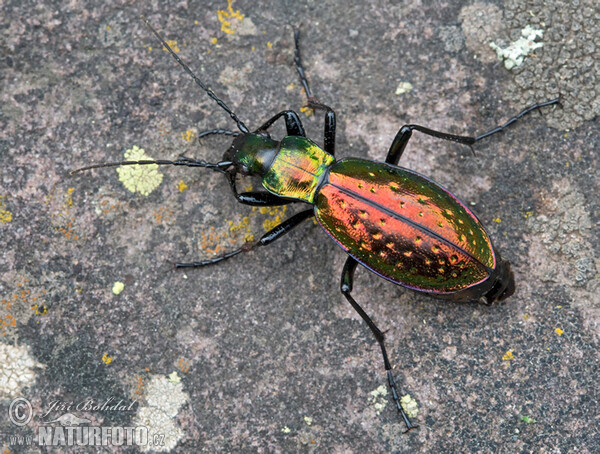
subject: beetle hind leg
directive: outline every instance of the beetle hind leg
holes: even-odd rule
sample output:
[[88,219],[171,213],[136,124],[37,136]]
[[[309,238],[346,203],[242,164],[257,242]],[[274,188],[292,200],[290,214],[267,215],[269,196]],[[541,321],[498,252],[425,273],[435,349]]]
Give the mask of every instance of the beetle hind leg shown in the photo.
[[371,330],[381,348],[389,386],[391,390],[398,412],[401,416],[406,426],[408,431],[419,426],[412,423],[402,408],[386,350],[383,333],[354,299],[351,295],[354,273],[358,263],[354,258],[348,257],[345,263],[342,274],[341,283],[341,291],[348,301],[365,322]]
[[412,131],[418,131],[427,135],[441,139],[470,146],[485,138],[503,131],[511,125],[529,113],[543,107],[559,103],[560,98],[534,104],[526,108],[503,124],[477,136],[463,136],[446,133],[434,130],[418,125],[413,124],[405,125],[399,130],[388,152],[385,162],[390,164],[397,165],[412,135]]

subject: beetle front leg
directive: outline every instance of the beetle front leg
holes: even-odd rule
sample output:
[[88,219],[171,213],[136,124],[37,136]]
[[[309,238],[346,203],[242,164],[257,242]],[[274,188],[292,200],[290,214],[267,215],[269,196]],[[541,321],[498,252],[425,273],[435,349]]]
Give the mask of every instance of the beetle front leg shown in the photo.
[[248,252],[258,247],[267,245],[280,238],[304,221],[315,215],[312,208],[296,214],[267,232],[257,242],[251,243],[246,243],[241,247],[233,251],[214,258],[196,262],[184,263],[176,263],[175,268],[193,268],[202,267],[214,264],[235,256],[243,252]]
[[287,134],[290,136],[297,136],[306,137],[306,134],[304,128],[298,115],[295,111],[287,110],[278,113],[270,119],[265,122],[262,126],[258,128],[255,132],[267,131],[267,129],[271,127],[274,122],[281,117],[285,117],[284,118]]
[[324,134],[324,151],[334,156],[335,152],[336,115],[333,109],[317,100],[311,93],[306,75],[301,61],[299,45],[299,30],[294,30],[295,51],[294,56],[295,65],[300,78],[301,83],[305,91],[308,101],[307,103],[308,107],[315,109],[321,109],[326,111],[325,115]]
[[462,136],[445,133],[434,130],[418,125],[404,125],[398,132],[388,152],[385,162],[390,164],[397,165],[407,145],[413,130],[415,130],[434,137],[470,146],[482,139],[501,132],[527,114],[533,111],[546,106],[555,104],[559,102],[559,97],[552,100],[532,105],[528,107],[510,119],[502,125],[496,127],[482,134],[475,136]]
[[265,191],[258,191],[239,193],[237,190],[236,182],[234,173],[228,173],[228,180],[233,193],[238,202],[246,205],[255,206],[277,206],[286,205],[295,202],[295,200],[286,199]]
[[388,383],[398,410],[406,426],[408,431],[419,426],[412,424],[401,405],[399,396],[396,387],[388,357],[384,341],[384,335],[371,319],[350,294],[352,290],[353,286],[354,273],[358,263],[354,258],[348,257],[345,263],[342,274],[341,283],[341,291],[348,301],[365,322],[371,330],[381,348],[385,367],[388,379]]

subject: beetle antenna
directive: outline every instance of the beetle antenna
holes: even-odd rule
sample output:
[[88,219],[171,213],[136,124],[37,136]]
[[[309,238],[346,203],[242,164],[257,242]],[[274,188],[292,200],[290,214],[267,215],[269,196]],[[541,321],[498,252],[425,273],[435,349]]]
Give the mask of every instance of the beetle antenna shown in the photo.
[[154,34],[173,57],[203,90],[224,110],[229,114],[232,119],[236,122],[239,129],[242,133],[249,133],[249,130],[246,126],[237,116],[220,98],[216,96],[214,92],[202,82],[172,49],[157,31],[153,27],[144,16],[140,16],[148,29]]
[[70,176],[80,172],[98,168],[109,167],[115,167],[129,165],[150,165],[154,164],[159,165],[169,165],[207,168],[224,173],[234,162],[229,161],[221,161],[217,163],[210,163],[203,160],[197,160],[185,157],[179,157],[177,161],[165,160],[148,160],[126,161],[120,161],[97,164],[87,166],[71,171]]

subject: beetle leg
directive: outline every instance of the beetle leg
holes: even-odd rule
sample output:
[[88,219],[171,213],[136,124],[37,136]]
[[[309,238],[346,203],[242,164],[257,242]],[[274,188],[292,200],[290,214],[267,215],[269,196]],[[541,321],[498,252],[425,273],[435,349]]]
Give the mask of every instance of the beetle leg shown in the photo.
[[306,75],[302,65],[299,46],[299,30],[294,30],[295,51],[294,56],[294,60],[299,77],[308,99],[307,106],[314,109],[321,109],[326,111],[325,115],[324,134],[324,151],[325,151],[333,156],[335,152],[336,117],[333,109],[317,100],[311,93]]
[[474,136],[462,136],[445,133],[437,131],[418,125],[405,125],[400,129],[395,137],[389,150],[385,162],[390,164],[397,165],[414,130],[418,131],[431,136],[446,140],[471,146],[478,141],[485,138],[502,131],[514,123],[527,114],[539,108],[558,103],[560,98],[557,98],[552,100],[532,105],[528,107],[502,125],[496,127],[480,135]]
[[298,115],[295,111],[288,110],[280,112],[267,121],[260,127],[254,132],[258,133],[262,131],[266,131],[276,120],[283,116],[285,121],[287,133],[290,136],[297,136],[306,137],[306,134],[304,128]]
[[261,237],[257,242],[244,244],[242,247],[233,251],[211,259],[208,259],[197,262],[185,263],[175,263],[176,268],[191,268],[202,267],[214,264],[235,256],[241,253],[250,251],[260,246],[264,246],[269,244],[281,237],[307,219],[314,216],[314,211],[312,208],[300,212],[270,230]]
[[236,182],[234,173],[228,173],[230,186],[235,197],[238,202],[246,205],[255,206],[280,206],[295,202],[294,200],[289,200],[265,191],[258,191],[239,193],[237,190]]
[[341,291],[348,301],[369,327],[374,335],[381,348],[385,367],[387,374],[389,386],[398,410],[408,430],[418,427],[412,423],[402,408],[396,387],[384,342],[384,335],[371,319],[350,294],[352,290],[354,274],[358,263],[353,257],[349,257],[346,261],[343,269],[340,287]]

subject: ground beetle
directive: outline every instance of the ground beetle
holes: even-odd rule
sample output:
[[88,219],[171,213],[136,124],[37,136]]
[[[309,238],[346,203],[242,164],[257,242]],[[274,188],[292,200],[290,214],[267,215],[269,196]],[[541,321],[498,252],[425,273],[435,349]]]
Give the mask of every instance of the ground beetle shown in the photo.
[[[271,243],[314,215],[320,225],[349,255],[343,268],[341,280],[341,292],[370,328],[381,348],[389,384],[397,409],[409,430],[415,427],[402,409],[384,342],[384,335],[351,295],[354,271],[359,263],[376,274],[396,284],[436,297],[459,302],[478,300],[488,304],[508,298],[515,290],[514,277],[508,262],[502,260],[481,223],[469,208],[448,191],[428,178],[413,171],[397,166],[413,131],[470,146],[482,139],[501,131],[531,111],[557,103],[558,99],[532,105],[501,126],[475,137],[453,135],[412,124],[403,126],[395,136],[384,163],[358,158],[334,159],[336,118],[333,110],[312,96],[301,62],[298,42],[300,33],[295,30],[295,65],[308,99],[308,107],[325,111],[324,144],[323,149],[307,138],[298,114],[290,110],[279,112],[252,133],[229,107],[206,86],[177,55],[146,19],[142,18],[146,25],[197,84],[235,121],[240,132],[223,129],[213,129],[199,134],[199,138],[214,134],[234,136],[233,142],[220,162],[214,163],[183,157],[175,161],[161,160],[123,161],[87,166],[71,173],[100,167],[152,164],[210,168],[226,175],[234,195],[240,203],[256,206],[274,206],[303,201],[311,207],[294,215],[262,236],[260,240],[218,257],[197,262],[176,264],[177,268],[203,267]],[[239,193],[236,186],[236,174],[261,176],[265,191]],[[288,135],[280,141],[272,139],[267,130],[281,117],[285,123]]]

